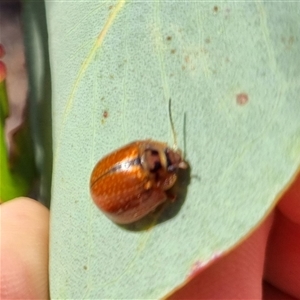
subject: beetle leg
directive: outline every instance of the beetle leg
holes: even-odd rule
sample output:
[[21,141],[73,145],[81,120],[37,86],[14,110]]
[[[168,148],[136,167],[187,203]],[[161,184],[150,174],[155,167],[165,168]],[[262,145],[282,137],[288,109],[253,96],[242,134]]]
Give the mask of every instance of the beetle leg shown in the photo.
[[176,174],[172,174],[166,178],[162,184],[162,186],[164,191],[170,189],[174,184],[176,182],[177,176]]

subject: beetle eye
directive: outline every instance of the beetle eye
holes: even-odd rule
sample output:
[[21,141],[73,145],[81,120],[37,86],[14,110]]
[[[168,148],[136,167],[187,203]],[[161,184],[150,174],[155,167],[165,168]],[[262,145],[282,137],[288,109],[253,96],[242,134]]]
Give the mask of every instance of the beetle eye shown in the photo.
[[158,151],[150,149],[148,149],[145,154],[145,158],[148,168],[148,169],[151,173],[155,173],[156,172],[160,169],[162,168],[162,164],[161,164],[159,155]]
[[158,151],[154,150],[148,150],[150,151],[152,156],[158,156]]

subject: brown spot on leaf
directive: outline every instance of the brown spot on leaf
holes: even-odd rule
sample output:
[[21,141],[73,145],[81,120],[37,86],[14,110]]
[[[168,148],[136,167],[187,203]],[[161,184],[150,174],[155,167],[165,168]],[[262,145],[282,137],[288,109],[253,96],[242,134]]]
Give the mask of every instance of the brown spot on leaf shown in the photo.
[[236,102],[237,104],[242,106],[248,103],[249,99],[248,94],[244,93],[239,93],[241,94],[237,94],[236,97]]
[[176,49],[172,49],[171,52],[171,54],[174,54],[176,51]]
[[166,41],[171,41],[172,39],[171,35],[170,37],[169,35],[166,39],[168,40]]
[[104,124],[105,123],[105,119],[107,119],[109,114],[108,115],[108,111],[106,110],[104,110],[102,114],[102,116],[101,123]]
[[282,37],[281,40],[283,44],[284,44],[287,49],[291,48],[293,45],[295,41],[295,37],[294,36],[290,36],[288,37]]

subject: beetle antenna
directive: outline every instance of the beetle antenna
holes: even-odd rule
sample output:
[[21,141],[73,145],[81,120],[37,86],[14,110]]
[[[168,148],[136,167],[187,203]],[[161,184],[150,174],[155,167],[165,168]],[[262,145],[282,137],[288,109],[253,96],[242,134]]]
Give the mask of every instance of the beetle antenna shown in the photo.
[[183,144],[184,142],[183,147],[183,152],[182,154],[184,159],[185,159],[186,149],[186,112],[184,112],[183,121]]
[[172,116],[171,105],[171,98],[169,98],[169,103],[168,107],[169,113],[169,117],[171,128],[172,134],[173,136],[174,148],[177,148],[177,138],[176,134],[173,120]]

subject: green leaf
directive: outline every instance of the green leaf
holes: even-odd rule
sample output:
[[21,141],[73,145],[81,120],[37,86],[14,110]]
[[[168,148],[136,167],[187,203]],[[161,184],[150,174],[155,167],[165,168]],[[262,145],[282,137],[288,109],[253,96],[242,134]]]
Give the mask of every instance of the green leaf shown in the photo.
[[33,180],[36,176],[32,144],[27,120],[24,120],[23,124],[18,128],[16,130],[12,136],[12,142],[10,154],[8,153],[5,135],[5,121],[9,114],[8,101],[6,89],[6,82],[2,81],[0,84],[0,160],[1,164],[0,171],[0,203],[7,201],[20,196],[26,196],[32,186]]
[[26,49],[26,61],[30,88],[28,92],[29,104],[31,119],[30,118],[32,135],[34,142],[34,148],[36,155],[35,159],[39,176],[39,181],[38,200],[48,207],[50,206],[51,194],[52,162],[53,153],[52,152],[52,118],[51,114],[52,106],[51,99],[52,95],[48,45],[48,37],[45,12],[44,1],[33,2],[24,0],[22,8],[22,20],[24,36],[24,41]]
[[[278,196],[296,172],[300,161],[299,87],[300,83],[299,30],[299,3],[238,2],[226,1],[213,3],[209,2],[148,1],[142,2],[91,2],[46,2],[49,29],[51,66],[53,82],[53,111],[54,157],[50,265],[51,297],[55,299],[153,299],[164,297],[189,279],[192,273],[216,257],[222,255],[241,241],[256,227],[274,206]],[[172,205],[164,211],[156,224],[146,230],[142,227],[120,227],[108,220],[94,205],[89,194],[89,176],[96,162],[106,154],[134,140],[150,138],[173,144],[168,109],[168,98],[172,98],[172,113],[179,147],[183,149],[190,166],[190,181],[179,181],[179,187],[186,187],[186,194],[175,201],[176,214]]]

